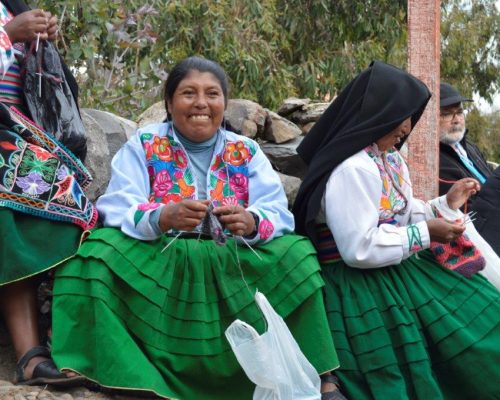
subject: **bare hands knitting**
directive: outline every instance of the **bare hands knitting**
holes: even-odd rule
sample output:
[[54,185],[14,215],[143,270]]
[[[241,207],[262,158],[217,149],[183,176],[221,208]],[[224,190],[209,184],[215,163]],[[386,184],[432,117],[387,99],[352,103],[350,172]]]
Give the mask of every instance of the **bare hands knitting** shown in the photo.
[[222,206],[214,208],[214,213],[222,224],[226,228],[235,236],[247,236],[251,234],[255,227],[255,221],[251,214],[242,207],[238,205],[239,206]]
[[173,229],[180,231],[191,231],[199,225],[205,216],[210,200],[183,200],[179,202],[167,205],[162,209],[159,222],[160,229],[164,232]]
[[456,240],[466,230],[464,225],[448,221],[442,218],[427,220],[427,224],[431,240],[441,243],[448,243],[453,240]]
[[450,208],[455,210],[463,206],[467,200],[470,196],[476,194],[480,189],[480,185],[478,181],[472,178],[465,178],[455,182],[446,195],[447,203]]
[[4,25],[4,29],[12,43],[22,42],[35,40],[40,33],[40,40],[54,40],[57,33],[57,18],[49,12],[46,12],[40,9],[35,10],[30,10],[22,13],[13,18],[11,21]]

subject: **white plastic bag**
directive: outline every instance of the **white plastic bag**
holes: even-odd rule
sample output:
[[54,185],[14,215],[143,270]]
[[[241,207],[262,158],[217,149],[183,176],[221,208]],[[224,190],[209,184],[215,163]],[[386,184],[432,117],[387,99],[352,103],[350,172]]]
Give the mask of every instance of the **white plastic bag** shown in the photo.
[[500,259],[496,253],[481,235],[477,231],[472,222],[471,223],[466,224],[466,232],[469,237],[474,244],[479,250],[482,254],[485,259],[486,263],[484,269],[478,272],[488,279],[496,288],[500,290]]
[[255,299],[257,304],[262,311],[268,323],[268,330],[260,336],[253,327],[243,321],[235,320],[224,332],[238,361],[251,381],[257,385],[253,396],[253,400],[317,400],[321,398],[320,389],[320,380],[319,375],[303,354],[282,318],[277,314],[262,293],[256,292]]

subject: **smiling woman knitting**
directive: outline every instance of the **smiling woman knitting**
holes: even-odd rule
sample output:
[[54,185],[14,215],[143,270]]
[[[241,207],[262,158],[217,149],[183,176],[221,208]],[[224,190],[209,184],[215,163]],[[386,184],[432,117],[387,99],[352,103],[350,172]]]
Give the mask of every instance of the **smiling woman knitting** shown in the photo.
[[[313,247],[307,239],[292,234],[294,224],[280,180],[256,142],[222,128],[227,98],[227,78],[221,67],[212,61],[193,57],[184,60],[171,71],[165,86],[165,102],[169,121],[140,128],[112,160],[112,177],[107,191],[96,203],[106,228],[95,230],[83,244],[76,256],[65,264],[57,276],[54,291],[53,355],[58,367],[71,369],[107,387],[151,391],[162,397],[189,399],[251,399],[254,387],[238,364],[224,335],[225,330],[236,317],[264,330],[262,316],[253,298],[256,289],[265,294],[276,309],[284,318],[303,352],[319,373],[325,373],[339,367],[326,319],[321,290],[323,285]],[[204,223],[207,212],[210,220],[223,225],[225,233],[210,224],[207,230]],[[259,258],[244,243],[253,246]]]

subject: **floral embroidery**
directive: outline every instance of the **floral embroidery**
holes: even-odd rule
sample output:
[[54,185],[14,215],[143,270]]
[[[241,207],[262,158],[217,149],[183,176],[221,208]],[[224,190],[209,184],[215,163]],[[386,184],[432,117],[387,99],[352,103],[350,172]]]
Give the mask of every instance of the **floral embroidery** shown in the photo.
[[223,160],[228,163],[235,166],[240,166],[249,158],[250,154],[245,144],[241,140],[233,143],[231,142],[227,144],[224,154]]
[[154,137],[154,142],[152,146],[153,153],[157,155],[159,160],[166,161],[170,161],[172,158],[172,152],[168,138],[165,137],[161,138],[157,136]]
[[184,152],[185,151],[180,150],[176,150],[174,153],[174,157],[177,165],[179,168],[184,169],[187,167],[187,157]]
[[[22,212],[53,220],[71,222],[85,229],[91,229],[97,222],[97,210],[85,196],[80,185],[88,184],[92,179],[85,167],[54,138],[50,135],[31,125],[28,121],[23,130],[19,124],[7,129],[0,130],[0,159],[3,160],[0,173],[0,205]],[[15,108],[9,109],[24,122],[24,116],[16,114]]]
[[38,159],[42,161],[47,161],[50,157],[51,159],[51,153],[40,147],[36,146],[29,146],[31,151],[35,154]]
[[148,211],[156,209],[160,206],[160,203],[143,203],[138,205],[138,209],[141,211]]
[[[168,124],[166,135],[160,136],[155,133],[144,133],[139,136],[145,152],[151,191],[148,201],[159,203],[179,202],[183,199],[197,199],[193,172],[189,164],[189,159],[183,147],[175,138],[172,127]],[[213,157],[208,173],[208,185],[206,191],[215,207],[222,205],[240,205],[247,208],[249,199],[249,179],[248,164],[258,149],[252,141],[245,138],[235,141],[223,141],[222,137],[216,144],[216,151]],[[275,229],[270,222],[263,225],[262,230],[264,237],[269,237]]]
[[364,149],[376,164],[379,170],[380,176],[382,180],[382,192],[380,201],[379,218],[383,220],[391,219],[396,214],[403,212],[407,206],[407,201],[401,193],[394,187],[394,182],[401,187],[406,184],[402,178],[403,161],[397,152],[388,152],[386,156],[387,169],[381,157],[376,154],[370,146]]
[[238,200],[248,200],[248,177],[241,173],[237,173],[232,175],[229,182],[231,190],[233,191],[235,195]]
[[272,234],[274,230],[274,227],[270,220],[266,219],[264,219],[260,221],[259,226],[259,230],[258,228],[259,234],[261,239],[264,240],[268,239]]
[[239,204],[238,201],[238,199],[234,196],[228,196],[230,197],[226,197],[222,198],[222,205],[225,206],[235,206]]
[[154,177],[153,190],[156,197],[164,197],[173,186],[172,180],[167,170],[162,170]]
[[16,181],[17,185],[22,189],[24,193],[35,197],[50,190],[51,186],[46,182],[42,179],[41,175],[37,172],[32,172],[25,177],[19,177]]
[[[54,175],[56,167],[59,165],[57,158],[56,160],[49,152],[49,157],[46,156],[48,152],[42,149],[35,151],[34,150],[38,147],[33,145],[28,145],[28,149],[26,149],[25,156],[22,162],[19,167],[19,173],[23,175],[27,175],[31,172],[37,172],[42,175],[49,179]],[[38,158],[38,154],[42,154],[42,158]]]
[[181,195],[173,193],[169,193],[171,194],[167,194],[162,200],[162,204],[163,203],[167,204],[171,202],[176,203],[180,202],[183,198],[182,199]]

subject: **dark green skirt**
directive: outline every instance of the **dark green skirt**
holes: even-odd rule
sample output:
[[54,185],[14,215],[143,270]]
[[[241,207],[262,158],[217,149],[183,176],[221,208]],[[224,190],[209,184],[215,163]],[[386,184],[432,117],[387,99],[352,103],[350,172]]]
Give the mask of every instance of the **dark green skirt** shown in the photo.
[[73,255],[77,251],[82,231],[80,227],[70,223],[53,221],[14,211],[8,208],[0,207],[0,286],[33,276],[54,267],[59,263]]
[[348,398],[357,400],[370,399],[422,399],[426,400],[445,399],[500,399],[500,293],[480,275],[468,279],[435,263],[431,254],[422,251],[417,259],[414,255],[397,266],[368,270],[350,268],[341,261],[323,266],[327,312],[341,366],[336,372],[341,380],[343,390]]
[[265,294],[278,313],[283,316],[303,352],[319,373],[338,368],[338,363],[324,309],[322,290],[323,283],[313,247],[307,239],[294,235],[287,235],[255,249],[262,258],[258,259],[249,248],[239,246],[237,253],[234,241],[229,240],[226,246],[218,247],[212,240],[178,239],[162,254],[161,249],[173,239],[165,237],[152,242],[144,242],[127,237],[117,229],[105,228],[94,231],[82,245],[77,255],[57,271],[54,290],[52,355],[58,367],[72,369],[107,387],[153,391],[160,396],[185,399],[251,399],[254,387],[240,367],[224,335],[225,329],[237,318],[250,323],[262,334],[264,327],[262,316],[253,298],[256,289]]

